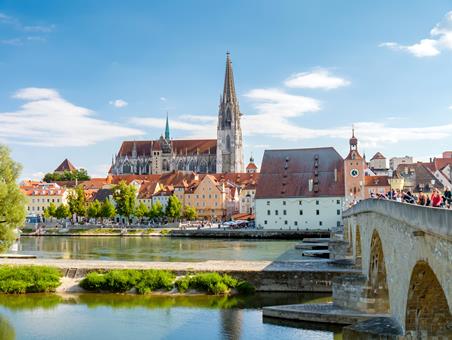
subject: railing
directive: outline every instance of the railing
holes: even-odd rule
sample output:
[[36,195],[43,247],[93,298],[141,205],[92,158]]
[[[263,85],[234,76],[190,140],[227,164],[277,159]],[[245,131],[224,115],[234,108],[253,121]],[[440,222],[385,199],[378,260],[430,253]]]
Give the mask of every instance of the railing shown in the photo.
[[376,213],[404,223],[414,228],[443,237],[452,239],[452,210],[448,209],[428,207],[389,200],[369,199],[358,202],[354,206],[343,212],[343,218],[346,219],[353,216],[365,213]]

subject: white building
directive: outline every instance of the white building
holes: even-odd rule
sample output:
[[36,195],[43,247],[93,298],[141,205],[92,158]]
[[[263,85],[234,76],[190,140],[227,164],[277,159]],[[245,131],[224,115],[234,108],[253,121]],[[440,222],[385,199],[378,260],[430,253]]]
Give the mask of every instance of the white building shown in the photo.
[[390,169],[395,170],[397,170],[397,167],[401,164],[413,164],[413,157],[409,156],[406,156],[402,157],[394,157],[390,159],[389,164]]
[[286,150],[265,150],[259,180],[257,184],[255,200],[256,208],[256,226],[265,229],[329,229],[338,226],[342,223],[342,209],[345,195],[344,174],[344,161],[333,147],[325,148],[296,149]]

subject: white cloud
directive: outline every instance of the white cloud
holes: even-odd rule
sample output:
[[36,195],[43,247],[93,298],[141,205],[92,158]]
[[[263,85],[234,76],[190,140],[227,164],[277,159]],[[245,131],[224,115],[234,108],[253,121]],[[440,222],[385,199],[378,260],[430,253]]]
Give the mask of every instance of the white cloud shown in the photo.
[[419,58],[436,56],[440,54],[442,50],[452,50],[452,10],[445,15],[444,19],[433,28],[430,32],[430,38],[426,38],[422,39],[417,43],[410,45],[405,45],[394,42],[386,42],[379,45],[381,47],[386,47],[395,50],[405,51]]
[[29,178],[29,179],[37,181],[42,180],[45,175],[45,173],[41,171],[33,173],[32,173]]
[[448,107],[451,111],[452,109],[452,105]]
[[166,97],[160,97],[160,100],[164,102],[168,101],[167,100]]
[[293,75],[287,79],[284,83],[287,87],[294,88],[324,89],[333,89],[349,85],[351,83],[347,80],[336,76],[331,75],[329,71],[325,69],[320,68],[311,72],[307,72],[299,73]]
[[128,104],[129,103],[124,100],[120,99],[115,99],[117,100],[113,100],[108,103],[110,104],[117,108],[121,108],[127,106]]
[[276,115],[284,117],[293,117],[309,112],[320,111],[320,102],[313,98],[290,94],[278,89],[254,89],[245,94],[245,96],[255,103],[255,107],[258,113],[265,115]]
[[110,139],[132,136],[137,136],[144,133],[140,130],[131,128],[103,120],[94,118],[94,112],[86,108],[73,104],[62,98],[56,90],[45,88],[24,88],[14,93],[14,98],[26,101],[16,112],[6,112],[0,113],[0,139],[8,142],[33,145],[67,147],[65,146],[84,146]]
[[15,46],[19,46],[23,45],[23,43],[22,39],[18,38],[13,38],[11,39],[6,39],[0,40],[0,44],[7,45]]
[[48,33],[53,32],[56,26],[55,25],[43,26],[35,25],[37,26],[23,26],[22,29],[26,32],[31,32],[44,33]]

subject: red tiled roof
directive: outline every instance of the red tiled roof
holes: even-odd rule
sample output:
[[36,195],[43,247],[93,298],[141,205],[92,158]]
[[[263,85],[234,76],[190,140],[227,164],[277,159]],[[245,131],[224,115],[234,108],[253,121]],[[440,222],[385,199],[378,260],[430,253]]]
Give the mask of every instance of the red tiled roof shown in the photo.
[[78,169],[66,158],[54,171],[54,172],[58,172],[71,171]]
[[[284,150],[265,150],[261,170],[256,190],[256,198],[312,197],[333,196],[345,196],[343,159],[333,147],[326,147],[324,148],[294,149]],[[311,179],[313,182],[313,190],[309,191],[309,183]],[[318,166],[317,171],[315,169],[316,157]],[[318,178],[318,183],[314,180]]]
[[147,199],[152,197],[152,196],[156,191],[158,185],[159,185],[158,181],[154,181],[152,182],[143,182],[141,186],[140,187],[138,194],[138,199]]
[[257,169],[257,167],[255,163],[251,163],[251,162],[247,165],[246,169],[248,170],[249,169]]
[[378,159],[387,159],[379,152],[377,152],[371,159],[371,160]]
[[389,181],[388,182],[389,177],[387,176],[365,176],[365,185],[366,187],[379,186],[377,187],[386,186],[390,186]]
[[135,180],[148,181],[156,181],[160,178],[161,174],[155,174],[139,175],[132,174],[128,175],[115,175],[111,176],[111,183],[113,184],[117,184],[122,181],[124,181],[128,184]]

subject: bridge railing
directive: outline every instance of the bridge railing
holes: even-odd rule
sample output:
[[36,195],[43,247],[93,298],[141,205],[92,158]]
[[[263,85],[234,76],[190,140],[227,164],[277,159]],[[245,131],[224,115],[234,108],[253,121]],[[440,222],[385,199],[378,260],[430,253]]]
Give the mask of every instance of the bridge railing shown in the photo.
[[359,214],[372,212],[386,216],[405,223],[416,229],[431,233],[433,233],[443,237],[452,238],[452,210],[446,209],[421,206],[389,200],[369,199],[358,202],[354,206],[343,212],[343,218],[347,218]]

